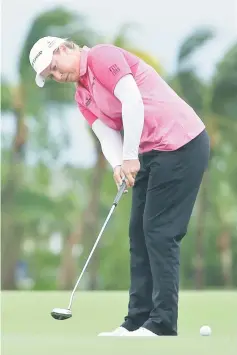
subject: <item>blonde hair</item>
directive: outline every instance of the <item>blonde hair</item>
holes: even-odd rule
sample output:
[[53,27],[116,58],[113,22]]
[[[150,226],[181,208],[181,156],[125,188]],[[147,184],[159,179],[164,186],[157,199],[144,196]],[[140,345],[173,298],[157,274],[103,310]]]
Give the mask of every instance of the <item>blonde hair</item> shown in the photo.
[[74,42],[67,39],[65,39],[65,42],[63,44],[68,48],[73,50],[77,50],[81,48]]

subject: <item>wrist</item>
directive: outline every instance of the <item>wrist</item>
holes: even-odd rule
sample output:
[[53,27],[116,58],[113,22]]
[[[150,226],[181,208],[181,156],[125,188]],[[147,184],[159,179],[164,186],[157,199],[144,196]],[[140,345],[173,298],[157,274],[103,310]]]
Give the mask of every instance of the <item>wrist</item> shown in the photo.
[[138,160],[138,154],[124,154],[123,157],[123,161],[134,160]]
[[136,160],[140,161],[139,160],[138,156],[137,158],[131,158],[123,159],[123,164],[127,162],[138,161]]
[[116,164],[118,165],[113,166],[113,170],[114,170],[118,167],[121,167],[121,164]]

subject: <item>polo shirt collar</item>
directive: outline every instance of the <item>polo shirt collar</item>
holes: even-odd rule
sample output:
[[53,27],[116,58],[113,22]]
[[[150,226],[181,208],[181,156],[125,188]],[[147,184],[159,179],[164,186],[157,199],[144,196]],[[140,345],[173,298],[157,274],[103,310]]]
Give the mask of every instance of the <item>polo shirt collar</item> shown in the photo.
[[80,60],[80,76],[82,76],[86,73],[87,69],[87,62],[88,54],[90,50],[90,48],[86,46],[83,46],[82,51],[81,49]]

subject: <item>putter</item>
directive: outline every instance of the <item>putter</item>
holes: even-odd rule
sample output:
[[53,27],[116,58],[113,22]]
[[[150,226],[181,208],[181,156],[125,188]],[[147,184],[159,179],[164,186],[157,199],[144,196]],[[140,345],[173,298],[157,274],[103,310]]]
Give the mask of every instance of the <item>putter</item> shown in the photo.
[[71,309],[74,296],[75,292],[84,273],[87,267],[95,249],[99,241],[108,222],[113,212],[126,189],[126,182],[124,178],[123,181],[120,187],[114,200],[113,204],[107,217],[98,236],[86,262],[79,277],[71,294],[69,304],[67,309],[59,308],[55,308],[51,311],[51,315],[54,319],[59,320],[64,320],[68,319],[72,317],[72,313]]

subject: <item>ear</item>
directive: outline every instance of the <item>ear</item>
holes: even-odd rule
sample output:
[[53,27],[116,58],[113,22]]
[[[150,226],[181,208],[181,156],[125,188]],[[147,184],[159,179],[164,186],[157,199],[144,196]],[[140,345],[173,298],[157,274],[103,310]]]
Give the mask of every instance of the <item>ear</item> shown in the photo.
[[59,46],[59,50],[63,52],[67,52],[68,50],[68,49],[63,43]]

